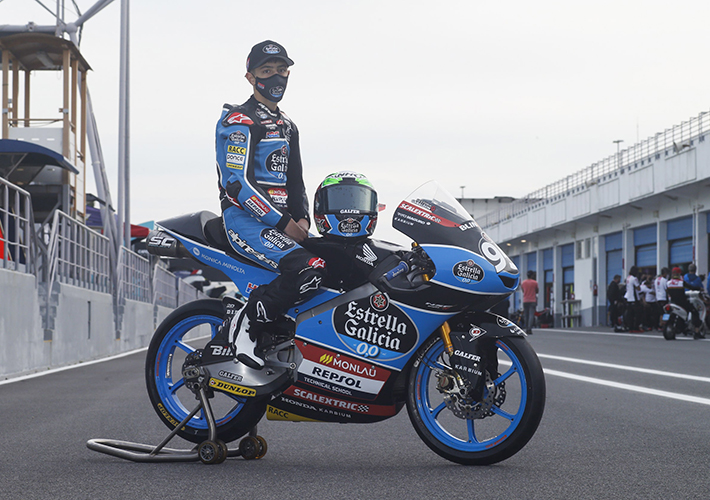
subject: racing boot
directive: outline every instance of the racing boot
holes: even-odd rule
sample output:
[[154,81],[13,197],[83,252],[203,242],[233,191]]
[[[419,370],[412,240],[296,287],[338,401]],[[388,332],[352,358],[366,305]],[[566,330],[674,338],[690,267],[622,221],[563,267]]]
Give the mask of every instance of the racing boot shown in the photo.
[[234,349],[238,361],[253,369],[260,369],[264,366],[263,349],[258,349],[257,338],[257,332],[255,326],[251,321],[246,313],[247,307],[244,307],[237,316],[234,317],[230,325],[229,337]]

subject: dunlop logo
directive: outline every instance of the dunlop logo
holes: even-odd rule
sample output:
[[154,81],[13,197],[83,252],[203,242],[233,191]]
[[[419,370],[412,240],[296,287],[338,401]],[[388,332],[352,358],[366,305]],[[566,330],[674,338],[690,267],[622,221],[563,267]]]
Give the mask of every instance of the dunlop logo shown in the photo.
[[327,354],[323,354],[320,358],[320,362],[326,365],[329,365],[333,360],[333,356]]
[[210,378],[209,382],[209,386],[215,389],[231,393],[236,395],[243,396],[247,397],[256,396],[256,390],[254,389],[235,384],[233,384],[211,378]]

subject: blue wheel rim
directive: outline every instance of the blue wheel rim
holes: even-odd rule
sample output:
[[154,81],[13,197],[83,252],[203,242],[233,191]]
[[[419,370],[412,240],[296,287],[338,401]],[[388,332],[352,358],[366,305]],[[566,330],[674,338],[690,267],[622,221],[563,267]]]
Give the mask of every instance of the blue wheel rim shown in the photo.
[[[444,345],[442,341],[437,342],[425,355],[417,370],[416,377],[416,404],[419,415],[426,427],[436,439],[445,445],[462,452],[478,452],[488,450],[503,443],[515,431],[523,416],[528,396],[525,374],[520,361],[511,348],[498,339],[495,346],[507,356],[511,366],[493,382],[498,387],[501,383],[512,381],[517,376],[520,386],[520,396],[517,410],[513,413],[508,412],[494,405],[490,408],[496,415],[481,420],[459,419],[462,426],[465,421],[468,438],[463,439],[454,435],[440,422],[439,418],[445,412],[450,412],[443,402],[435,406],[432,402],[430,393],[432,388],[430,382],[436,370],[446,368],[439,360],[444,351]],[[476,435],[476,424],[492,418],[508,420],[508,425],[495,435],[482,439]]]
[[[196,351],[183,338],[194,329],[202,325],[210,325],[211,337],[215,335],[223,320],[219,317],[208,315],[195,315],[182,320],[172,327],[164,337],[159,347],[155,373],[155,385],[161,401],[168,413],[177,420],[176,424],[180,422],[193,410],[186,408],[178,394],[178,390],[188,391],[184,394],[193,394],[184,385],[184,380],[181,375],[181,366],[172,366],[176,350],[180,350],[187,354]],[[245,398],[229,395],[225,395],[235,401],[233,408],[221,417],[215,416],[217,426],[224,424],[236,416],[244,406]],[[208,425],[202,409],[188,423],[189,427],[207,430]],[[196,401],[192,395],[189,401],[195,406]],[[173,374],[180,378],[173,380]]]

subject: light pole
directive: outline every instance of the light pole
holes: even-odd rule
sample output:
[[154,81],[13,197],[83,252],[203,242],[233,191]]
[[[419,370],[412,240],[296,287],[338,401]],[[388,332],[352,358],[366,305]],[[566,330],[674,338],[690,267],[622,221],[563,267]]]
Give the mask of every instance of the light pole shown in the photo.
[[617,146],[617,168],[621,167],[620,166],[620,143],[625,141],[621,140],[614,140],[613,143],[615,143]]

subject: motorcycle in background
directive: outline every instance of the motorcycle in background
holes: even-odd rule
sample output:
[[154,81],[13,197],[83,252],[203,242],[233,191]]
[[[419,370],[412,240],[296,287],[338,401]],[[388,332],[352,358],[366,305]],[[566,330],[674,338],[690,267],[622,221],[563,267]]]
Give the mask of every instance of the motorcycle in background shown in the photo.
[[[681,334],[683,335],[696,336],[691,319],[692,317],[691,313],[679,305],[669,302],[663,307],[664,313],[661,318],[661,326],[665,340],[675,340],[677,335]],[[710,318],[707,313],[707,306],[710,301],[710,298],[704,291],[686,290],[685,294],[689,301],[698,311],[701,323],[699,337],[704,339],[710,330]]]

